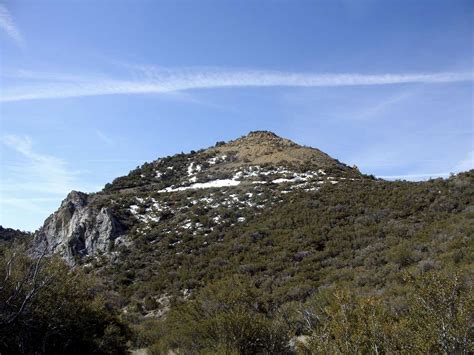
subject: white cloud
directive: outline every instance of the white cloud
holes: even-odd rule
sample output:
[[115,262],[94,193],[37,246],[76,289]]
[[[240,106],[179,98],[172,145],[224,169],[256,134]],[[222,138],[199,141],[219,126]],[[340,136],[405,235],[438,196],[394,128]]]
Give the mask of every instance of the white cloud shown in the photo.
[[54,202],[56,203],[60,202],[60,198],[58,197],[56,198],[3,198],[1,202],[3,205],[12,207],[31,212],[38,213],[44,213],[45,211],[44,207],[44,203]]
[[96,129],[96,134],[99,139],[106,144],[110,146],[114,145],[114,141],[107,135],[102,131],[98,129]]
[[414,181],[427,180],[431,178],[446,177],[447,177],[451,174],[449,173],[442,172],[440,173],[428,173],[412,174],[398,175],[394,175],[376,176],[379,178],[390,180],[407,180]]
[[470,151],[465,158],[458,162],[454,168],[455,173],[456,172],[460,172],[467,171],[473,169],[474,169],[474,150],[472,151]]
[[0,4],[0,27],[15,43],[19,47],[23,49],[25,48],[25,41],[22,35],[14,22],[12,17],[9,11],[4,5]]
[[6,148],[10,150],[10,154],[2,156],[2,162],[0,181],[0,224],[6,224],[13,227],[18,226],[31,230],[35,229],[60,202],[68,192],[74,189],[83,189],[84,185],[80,183],[77,172],[71,171],[65,160],[36,151],[32,140],[29,136],[5,135],[0,140]]
[[474,151],[470,151],[464,159],[460,160],[457,164],[455,164],[449,172],[427,173],[416,173],[400,175],[387,175],[379,176],[377,177],[389,180],[394,180],[398,179],[414,181],[427,180],[431,178],[436,178],[441,177],[445,178],[450,176],[452,174],[456,174],[462,172],[468,171],[474,168]]
[[[56,82],[52,80],[35,80],[30,85],[10,87],[5,87],[0,102],[7,102],[40,99],[54,99],[76,97],[121,94],[142,94],[173,93],[196,89],[211,89],[243,87],[318,87],[385,85],[420,83],[445,83],[467,81],[473,81],[473,73],[451,73],[381,74],[368,75],[364,74],[327,74],[269,71],[214,69],[193,69],[167,70],[146,68],[134,73],[133,79],[106,78],[95,76],[88,77],[84,76],[79,80],[74,80],[72,75],[70,81]],[[67,78],[67,75],[55,75],[51,77]]]
[[99,186],[84,184],[79,177],[84,173],[72,170],[66,161],[57,157],[39,152],[29,136],[7,135],[0,138],[0,142],[8,149],[10,154],[4,154],[2,157],[0,173],[0,223],[7,226],[32,230],[36,229],[44,220],[59,204],[71,190],[94,191],[98,190]]
[[57,194],[64,194],[77,187],[77,183],[76,179],[77,173],[70,170],[64,160],[46,154],[42,154],[34,151],[32,140],[27,136],[7,135],[2,137],[2,141],[6,146],[20,154],[21,158],[15,164],[5,165],[1,168],[5,169],[1,184],[1,190],[8,193],[29,191],[38,193]]
[[381,116],[385,112],[391,109],[395,106],[415,96],[418,90],[406,90],[406,91],[393,95],[385,99],[380,101],[373,105],[365,108],[361,112],[350,113],[349,116],[353,119],[359,119],[363,120]]

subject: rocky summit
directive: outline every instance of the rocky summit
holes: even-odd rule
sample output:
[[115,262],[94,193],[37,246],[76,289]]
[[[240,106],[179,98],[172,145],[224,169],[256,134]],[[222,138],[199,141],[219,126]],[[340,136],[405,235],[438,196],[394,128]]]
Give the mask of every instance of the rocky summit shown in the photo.
[[[257,214],[268,207],[281,203],[283,195],[298,191],[316,191],[326,184],[348,183],[365,178],[357,169],[350,168],[317,149],[302,146],[268,131],[254,131],[245,136],[227,143],[219,142],[213,147],[199,151],[162,158],[140,167],[106,185],[103,191],[89,195],[81,192],[72,191],[62,203],[58,210],[47,219],[35,236],[34,248],[37,253],[44,250],[49,254],[58,253],[72,265],[82,258],[100,255],[112,255],[119,245],[133,243],[132,234],[144,234],[160,225],[165,226],[161,232],[168,235],[175,235],[178,243],[183,230],[195,236],[206,236],[219,226],[243,222],[251,215]],[[206,210],[207,223],[196,222],[195,210]],[[233,219],[227,219],[228,215],[233,215]]]

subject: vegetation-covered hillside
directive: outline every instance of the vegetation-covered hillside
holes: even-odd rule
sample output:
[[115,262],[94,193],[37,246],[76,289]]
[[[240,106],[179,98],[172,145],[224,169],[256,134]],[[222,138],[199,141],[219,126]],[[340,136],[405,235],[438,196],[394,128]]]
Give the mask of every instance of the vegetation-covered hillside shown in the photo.
[[[48,329],[64,322],[64,339],[76,329],[87,338],[92,328],[97,339],[77,343],[78,350],[96,346],[99,352],[120,352],[127,348],[146,348],[152,354],[178,354],[441,353],[468,353],[474,351],[474,309],[472,288],[474,273],[474,171],[425,182],[390,182],[365,175],[316,149],[301,146],[268,132],[254,132],[245,137],[204,150],[163,158],[140,167],[106,185],[103,191],[93,194],[72,192],[35,235],[29,254],[37,260],[42,256],[53,264],[43,269],[47,278],[51,271],[56,281],[38,295],[49,300],[31,304],[26,315],[42,326],[35,334],[49,340]],[[63,299],[71,310],[66,317],[49,321],[40,303],[55,309]],[[22,339],[25,323],[15,323],[15,331],[20,340],[41,354],[39,339]],[[5,277],[10,282],[2,295],[5,304],[14,288],[13,278]],[[62,281],[76,278],[83,279],[64,291]],[[47,341],[49,353],[61,352],[58,344]],[[55,256],[64,257],[72,271],[65,271]],[[84,312],[78,323],[70,323],[80,307]],[[24,265],[35,265],[27,257]],[[4,256],[13,253],[5,248]]]
[[[123,255],[107,270],[112,270],[111,276],[119,276],[115,284],[126,289],[152,288],[158,292],[191,289],[220,277],[236,273],[248,275],[287,300],[299,300],[317,287],[330,285],[335,282],[350,282],[359,287],[371,289],[385,287],[400,270],[415,267],[422,270],[435,269],[449,265],[461,266],[472,261],[472,238],[474,230],[472,199],[474,193],[473,172],[459,175],[448,180],[441,179],[418,183],[366,180],[355,183],[327,185],[315,192],[298,192],[280,195],[282,200],[259,214],[223,210],[216,213],[229,220],[215,228],[213,208],[186,209],[190,225],[167,234],[175,223],[174,216],[166,218],[143,234],[140,229],[132,234],[133,244],[119,249]],[[196,223],[203,230],[208,229],[208,235],[195,237],[192,228]],[[271,201],[271,191],[261,197]],[[194,194],[193,199],[199,200],[199,194]],[[234,198],[240,198],[237,190]]]
[[27,241],[33,237],[32,233],[19,230],[10,228],[4,228],[0,225],[0,245],[2,246],[7,245],[11,243],[15,240],[17,243],[21,241],[22,242]]
[[[134,244],[121,248],[115,263],[99,262],[102,272],[117,292],[130,302],[127,307],[129,320],[139,325],[146,318],[146,330],[154,318],[159,318],[152,338],[157,347],[187,347],[192,352],[216,346],[232,335],[218,332],[213,336],[195,329],[208,326],[204,319],[187,329],[188,317],[207,317],[213,306],[198,300],[209,292],[223,292],[216,295],[220,307],[233,307],[235,292],[257,292],[264,304],[250,312],[246,307],[254,308],[252,295],[242,295],[249,304],[239,311],[252,316],[244,321],[253,323],[254,317],[263,317],[264,328],[269,327],[280,334],[285,351],[292,351],[287,346],[292,338],[302,335],[320,337],[331,336],[318,333],[321,327],[333,326],[332,316],[342,317],[338,296],[351,303],[354,312],[374,312],[374,327],[387,336],[395,332],[385,322],[402,326],[401,333],[414,331],[411,313],[428,311],[412,309],[418,296],[415,292],[445,292],[441,294],[426,297],[445,298],[447,292],[461,292],[464,322],[460,326],[466,339],[472,339],[473,304],[468,289],[472,288],[474,253],[474,212],[473,208],[474,176],[473,171],[444,180],[440,179],[419,183],[395,182],[367,179],[353,183],[324,185],[319,191],[284,194],[281,202],[257,215],[228,215],[229,222],[223,228],[216,228],[204,236],[193,237],[193,232],[165,233],[170,227],[166,219],[147,232],[133,234]],[[411,350],[442,352],[434,328],[425,330],[433,339],[418,340],[427,346],[403,343],[416,340],[401,335],[390,344],[380,345],[389,352]],[[213,225],[212,209],[192,210],[193,221],[205,229]],[[328,337],[323,345],[317,338],[309,347],[313,351],[324,353],[331,351],[353,352],[340,349]],[[280,312],[290,312],[294,322],[282,330],[276,325]],[[347,319],[349,329],[363,326],[355,314],[353,320]],[[219,317],[235,316],[234,311],[218,313],[208,321],[218,321]],[[161,317],[170,307],[180,315],[175,317]],[[305,317],[316,317],[320,321],[304,326]],[[361,352],[369,351],[368,345],[353,345]],[[328,324],[319,324],[322,318],[317,312],[324,312]],[[185,343],[198,337],[206,338],[195,344]],[[259,351],[236,349],[242,353]],[[244,343],[252,341],[243,334]],[[197,310],[186,307],[205,307]],[[246,218],[238,224],[238,218]]]

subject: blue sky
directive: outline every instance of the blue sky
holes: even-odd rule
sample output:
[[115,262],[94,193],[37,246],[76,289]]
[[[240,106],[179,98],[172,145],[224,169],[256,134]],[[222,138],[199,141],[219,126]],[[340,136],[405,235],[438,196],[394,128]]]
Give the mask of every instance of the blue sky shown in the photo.
[[0,145],[1,173],[0,225],[30,230],[40,226],[70,190],[97,191],[106,183],[145,162],[167,155],[213,145],[217,140],[229,140],[258,129],[267,129],[302,144],[313,146],[348,164],[356,164],[365,173],[388,178],[423,179],[474,168],[473,123],[473,37],[474,2],[469,0],[422,1],[392,0],[380,1],[362,0],[292,1],[262,0],[116,1],[94,0],[68,1],[0,1]]

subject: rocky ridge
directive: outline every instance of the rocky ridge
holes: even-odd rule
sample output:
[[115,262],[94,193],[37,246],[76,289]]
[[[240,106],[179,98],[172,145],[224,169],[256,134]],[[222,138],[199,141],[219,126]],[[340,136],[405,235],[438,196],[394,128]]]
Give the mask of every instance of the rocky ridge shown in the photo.
[[317,191],[322,185],[354,181],[364,177],[359,171],[343,164],[314,148],[304,147],[266,131],[257,131],[227,143],[217,143],[215,147],[187,154],[179,154],[147,163],[106,186],[103,191],[90,195],[74,191],[69,194],[56,212],[51,215],[35,235],[34,250],[38,252],[45,249],[49,254],[58,253],[72,265],[85,257],[104,255],[114,256],[119,245],[133,243],[133,235],[145,235],[152,230],[173,239],[171,244],[181,242],[184,235],[204,237],[216,229],[245,222],[248,217],[259,213],[269,206],[280,203],[283,195],[296,191]]

